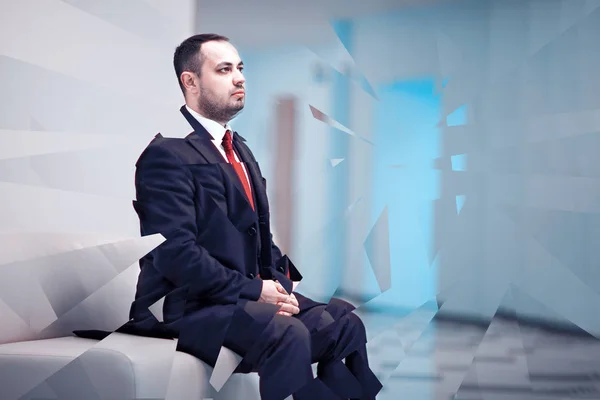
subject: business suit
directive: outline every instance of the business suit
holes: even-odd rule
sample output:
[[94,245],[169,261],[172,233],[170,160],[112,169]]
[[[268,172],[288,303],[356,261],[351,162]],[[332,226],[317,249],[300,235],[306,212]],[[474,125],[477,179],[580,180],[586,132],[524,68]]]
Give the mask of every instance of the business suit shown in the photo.
[[[184,106],[180,110],[195,130],[184,139],[163,138],[159,133],[136,162],[136,199],[134,207],[139,216],[142,235],[160,233],[167,239],[164,243],[140,260],[140,272],[135,300],[131,307],[129,328],[141,334],[178,337],[178,350],[187,352],[214,366],[221,346],[226,346],[244,357],[236,372],[258,371],[261,376],[261,396],[266,399],[282,399],[293,393],[299,398],[373,397],[381,386],[368,367],[366,357],[364,327],[348,303],[335,300],[326,305],[297,294],[300,313],[293,317],[277,315],[278,306],[258,302],[262,287],[262,278],[278,280],[289,294],[292,290],[292,280],[298,281],[303,277],[272,241],[265,181],[257,163],[242,137],[234,132],[233,145],[239,158],[244,162],[249,177],[255,210],[251,205],[232,166],[225,162],[211,141],[209,134]],[[163,323],[157,320],[147,308],[164,296]],[[312,380],[311,361],[320,361],[319,370],[324,382]],[[344,393],[351,385],[341,383],[340,379],[353,381],[355,376],[360,387],[352,393]],[[352,374],[340,363],[343,358],[350,361],[348,367]]]

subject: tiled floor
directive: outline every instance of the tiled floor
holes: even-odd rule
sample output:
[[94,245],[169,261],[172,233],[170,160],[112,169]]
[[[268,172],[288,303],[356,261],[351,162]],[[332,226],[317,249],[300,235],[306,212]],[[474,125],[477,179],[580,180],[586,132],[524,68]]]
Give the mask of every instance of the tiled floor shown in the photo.
[[371,367],[385,386],[377,399],[442,400],[528,400],[563,399],[600,399],[600,341],[592,337],[585,337],[553,332],[539,328],[526,327],[514,321],[503,319],[494,319],[488,328],[469,324],[436,320],[430,322],[430,318],[416,318],[411,321],[404,319],[399,323],[372,336],[368,344]]

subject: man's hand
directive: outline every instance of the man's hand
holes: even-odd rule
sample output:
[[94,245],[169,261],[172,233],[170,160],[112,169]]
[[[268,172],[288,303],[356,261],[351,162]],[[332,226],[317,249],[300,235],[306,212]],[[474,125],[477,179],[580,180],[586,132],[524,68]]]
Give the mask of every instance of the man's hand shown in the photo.
[[288,296],[286,300],[277,304],[281,306],[281,309],[279,310],[277,314],[289,316],[299,313],[298,302],[294,294],[293,293]]
[[284,303],[288,300],[289,296],[288,294],[281,284],[278,282],[270,280],[263,280],[263,284],[261,294],[257,302],[269,303],[270,304],[279,305],[279,303],[284,302]]
[[294,294],[292,292],[289,297],[292,304],[297,307],[299,306],[299,304]]

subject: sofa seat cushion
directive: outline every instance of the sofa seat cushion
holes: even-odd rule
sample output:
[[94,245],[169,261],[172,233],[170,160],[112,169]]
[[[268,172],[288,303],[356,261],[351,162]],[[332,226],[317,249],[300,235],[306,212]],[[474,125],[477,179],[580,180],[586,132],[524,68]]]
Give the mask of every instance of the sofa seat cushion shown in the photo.
[[177,340],[151,338],[118,333],[114,333],[102,341],[73,337],[68,337],[4,344],[0,346],[0,384],[1,398],[44,399],[199,399],[207,398],[220,399],[258,399],[258,376],[254,374],[233,374],[220,391],[216,392],[209,383],[213,368],[191,355],[175,351]]

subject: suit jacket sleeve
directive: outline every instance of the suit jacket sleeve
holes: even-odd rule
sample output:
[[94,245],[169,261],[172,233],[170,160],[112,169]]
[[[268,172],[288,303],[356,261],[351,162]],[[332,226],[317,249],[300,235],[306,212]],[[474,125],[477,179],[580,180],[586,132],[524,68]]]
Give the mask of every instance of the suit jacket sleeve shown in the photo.
[[264,279],[277,280],[284,288],[288,293],[292,292],[294,281],[301,281],[302,277],[286,254],[282,256],[281,250],[272,242],[272,233],[271,235],[271,247],[272,265],[261,268],[261,277]]
[[302,276],[290,259],[289,259],[287,255],[283,255],[278,246],[274,243],[272,234],[270,235],[271,241],[271,257],[273,265],[269,269],[270,278],[279,281],[289,294],[292,292],[293,282],[298,282],[302,280]]
[[303,277],[287,255],[284,255],[278,247],[273,241],[272,234],[271,235],[271,241],[272,245],[271,250],[272,258],[275,270],[283,274],[292,281],[297,282],[301,281]]
[[193,183],[190,171],[183,165],[179,158],[161,146],[151,144],[138,160],[136,174],[136,189],[137,195],[136,208],[140,221],[143,235],[161,233],[167,240],[153,251],[153,264],[163,275],[177,287],[188,287],[190,296],[207,298],[217,303],[224,304],[236,303],[240,297],[257,301],[262,289],[262,281],[258,279],[250,279],[240,272],[226,267],[195,242],[198,231],[197,221],[203,221],[202,216],[197,216],[194,201],[195,193],[204,189]]

